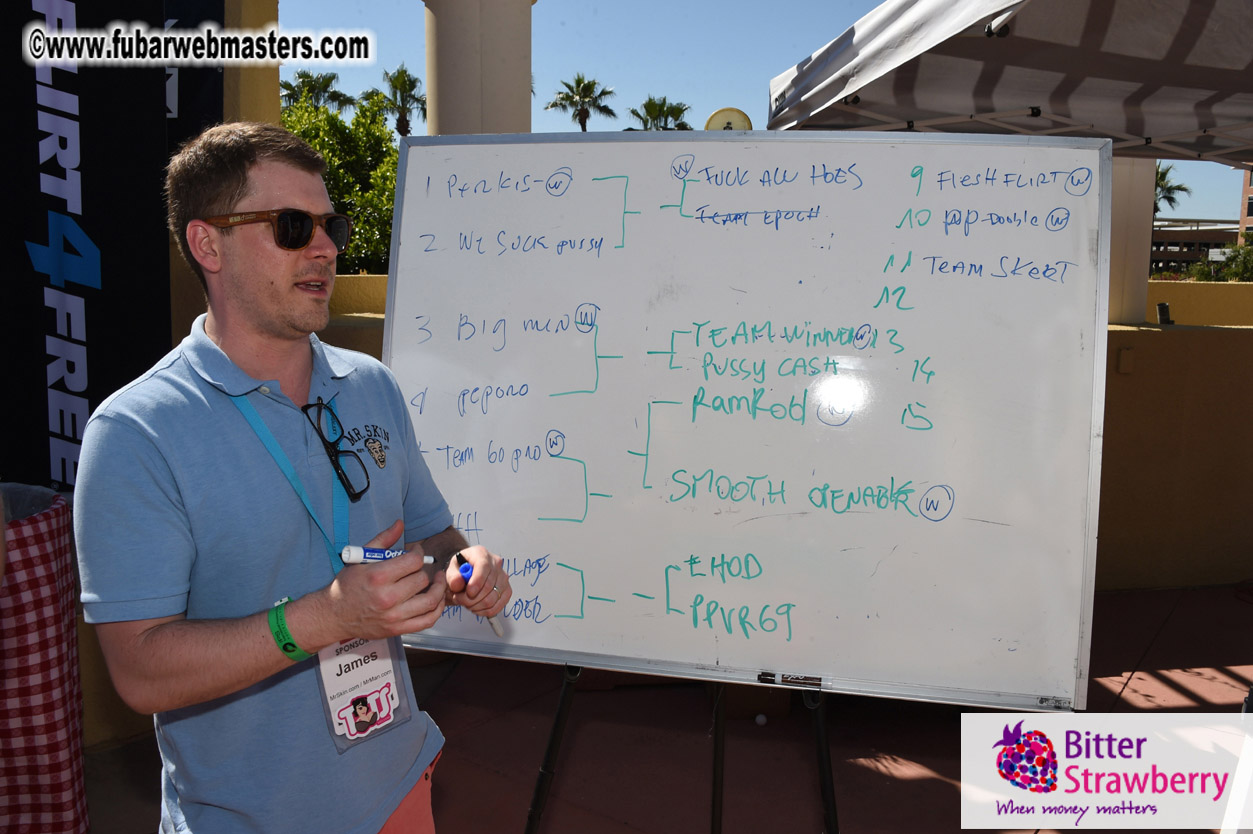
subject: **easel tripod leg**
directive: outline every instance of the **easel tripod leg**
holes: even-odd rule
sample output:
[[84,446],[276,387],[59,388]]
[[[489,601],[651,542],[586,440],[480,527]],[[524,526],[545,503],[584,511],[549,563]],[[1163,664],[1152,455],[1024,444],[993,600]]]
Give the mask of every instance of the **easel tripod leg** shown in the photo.
[[722,827],[725,733],[725,683],[719,682],[714,686],[715,699],[714,728],[711,828],[712,834],[720,834]]
[[546,751],[537,781],[527,819],[526,834],[535,834],[538,830],[553,776],[574,692],[574,685],[581,673],[581,666],[564,666],[563,681],[559,702]]
[[833,776],[825,715],[825,693],[805,691],[803,695],[805,706],[812,711],[818,753],[819,779],[824,811],[824,820],[827,834],[838,834],[839,830],[833,784]]

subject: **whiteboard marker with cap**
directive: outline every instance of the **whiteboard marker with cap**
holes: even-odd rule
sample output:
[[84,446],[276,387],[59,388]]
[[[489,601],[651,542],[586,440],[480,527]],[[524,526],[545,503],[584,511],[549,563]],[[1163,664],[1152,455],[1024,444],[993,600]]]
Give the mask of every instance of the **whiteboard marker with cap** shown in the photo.
[[[459,565],[458,569],[464,581],[468,584],[473,573],[473,566],[469,564],[460,551],[454,555]],[[496,635],[500,638],[504,636],[502,624],[501,626],[498,616],[490,616],[486,618]]]
[[[406,554],[405,550],[397,550],[381,549],[357,546],[345,546],[341,552],[341,560],[346,564],[355,564],[369,562],[385,561]],[[427,554],[424,558],[424,565],[430,565],[434,563],[434,558]]]

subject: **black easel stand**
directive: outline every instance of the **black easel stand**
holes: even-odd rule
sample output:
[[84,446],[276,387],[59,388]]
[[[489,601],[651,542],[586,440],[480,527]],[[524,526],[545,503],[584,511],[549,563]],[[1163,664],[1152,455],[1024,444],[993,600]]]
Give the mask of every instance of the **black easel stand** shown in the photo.
[[555,773],[556,762],[574,691],[574,685],[582,671],[581,667],[566,665],[564,669],[563,682],[556,715],[528,814],[526,834],[535,834],[538,829],[552,779]]
[[812,711],[818,754],[820,788],[823,802],[825,827],[828,834],[838,834],[839,830],[833,784],[833,776],[825,715],[825,697],[823,691],[803,691],[803,700],[806,707]]
[[[575,685],[582,671],[581,667],[566,665],[564,669],[563,683],[554,722],[528,814],[526,834],[537,834],[553,777],[563,735],[568,718]],[[819,777],[823,803],[826,834],[838,834],[832,770],[826,725],[823,693],[806,691],[803,695],[805,705],[813,714],[818,753]],[[714,691],[715,695],[711,827],[712,834],[721,834],[722,825],[725,739],[725,683],[717,682]]]
[[714,688],[715,696],[712,799],[711,818],[711,834],[720,834],[722,824],[724,772],[725,728],[725,684],[719,681]]
[[[839,830],[833,784],[833,775],[825,716],[825,696],[821,691],[803,691],[804,704],[812,713],[817,746],[820,788],[822,796],[826,834],[838,834]],[[711,812],[711,834],[721,834],[723,795],[725,719],[725,684],[718,682],[715,687],[713,786],[713,804]]]

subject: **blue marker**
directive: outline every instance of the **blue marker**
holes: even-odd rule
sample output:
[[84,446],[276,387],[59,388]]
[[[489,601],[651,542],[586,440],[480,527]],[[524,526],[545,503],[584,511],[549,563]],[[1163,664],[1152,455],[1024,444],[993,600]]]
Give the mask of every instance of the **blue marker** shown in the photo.
[[[345,546],[341,552],[341,560],[346,564],[356,564],[366,562],[373,562],[384,561],[406,554],[405,550],[398,550],[380,549],[356,546]],[[427,555],[424,559],[424,565],[430,565],[434,563],[434,557]]]
[[[456,557],[458,564],[458,569],[464,581],[468,584],[473,573],[473,566],[469,564],[461,552],[457,552]],[[499,638],[504,636],[502,627],[497,616],[491,616],[486,618],[495,633]]]

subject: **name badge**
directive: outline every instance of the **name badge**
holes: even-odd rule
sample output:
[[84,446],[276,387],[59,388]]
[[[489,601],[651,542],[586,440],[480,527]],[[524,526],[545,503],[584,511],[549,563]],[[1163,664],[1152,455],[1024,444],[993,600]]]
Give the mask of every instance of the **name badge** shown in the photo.
[[336,736],[337,747],[354,744],[395,723],[400,718],[401,696],[397,688],[401,685],[396,672],[391,641],[383,639],[368,640],[358,638],[327,647],[319,652],[319,674],[328,722]]

